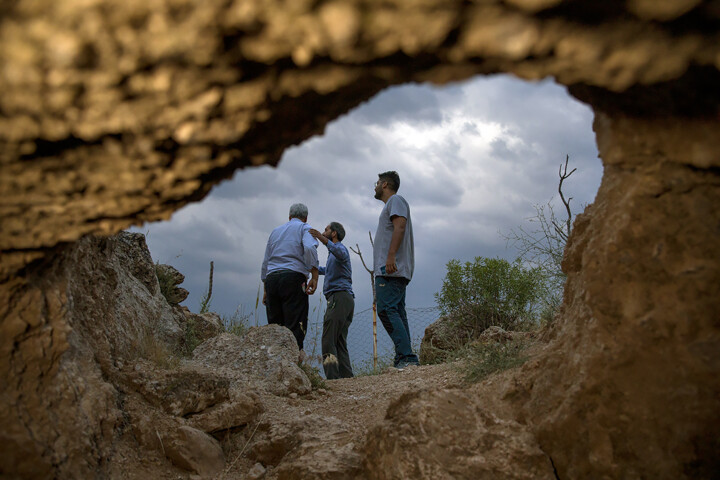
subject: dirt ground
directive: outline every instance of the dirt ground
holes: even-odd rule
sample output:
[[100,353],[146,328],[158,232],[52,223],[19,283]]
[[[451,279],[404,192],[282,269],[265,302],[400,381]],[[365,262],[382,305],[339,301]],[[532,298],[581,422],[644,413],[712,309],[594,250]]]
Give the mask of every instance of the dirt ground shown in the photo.
[[222,441],[226,454],[227,468],[220,478],[229,479],[255,478],[274,479],[278,478],[272,467],[268,466],[264,476],[255,477],[250,471],[257,462],[249,457],[257,432],[258,426],[285,422],[289,419],[295,419],[312,414],[333,417],[341,422],[348,432],[356,446],[362,445],[369,430],[382,421],[390,403],[403,394],[439,388],[454,388],[462,385],[462,377],[454,363],[411,367],[400,370],[390,369],[384,374],[326,381],[327,388],[315,390],[307,395],[290,398],[268,395],[262,397],[266,410],[255,424],[247,427],[241,432],[227,435]]

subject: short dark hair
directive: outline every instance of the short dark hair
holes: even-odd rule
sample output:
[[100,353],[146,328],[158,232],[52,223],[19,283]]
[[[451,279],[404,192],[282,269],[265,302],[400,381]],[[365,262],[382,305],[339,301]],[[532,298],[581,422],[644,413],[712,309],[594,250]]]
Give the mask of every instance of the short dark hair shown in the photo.
[[385,182],[389,183],[391,189],[396,192],[398,191],[400,184],[400,179],[399,174],[395,171],[389,171],[378,174],[379,179]]
[[343,226],[338,222],[332,222],[329,224],[330,230],[336,232],[339,241],[343,240],[345,236],[345,231]]

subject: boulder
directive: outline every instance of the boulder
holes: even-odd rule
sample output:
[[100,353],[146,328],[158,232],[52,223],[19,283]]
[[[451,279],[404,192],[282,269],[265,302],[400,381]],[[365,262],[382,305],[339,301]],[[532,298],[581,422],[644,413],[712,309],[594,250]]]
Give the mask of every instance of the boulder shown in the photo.
[[197,347],[193,353],[193,360],[231,379],[236,383],[247,385],[247,388],[260,388],[274,394],[286,396],[293,392],[302,395],[311,392],[311,385],[307,376],[297,364],[297,360],[299,352],[296,341],[289,329],[278,325],[267,325],[258,327],[251,327],[243,338],[232,334],[224,333],[210,339]]
[[175,431],[165,436],[163,440],[163,447],[167,457],[180,467],[197,474],[204,479],[213,479],[222,472],[225,466],[225,460],[223,451],[218,441],[201,431],[189,426],[181,426]]
[[281,480],[301,480],[309,478],[324,480],[338,480],[350,478],[360,472],[361,458],[355,449],[354,438],[337,418],[314,414],[307,414],[297,418],[290,418],[272,423],[262,422],[259,426],[249,457],[266,465],[278,466],[274,471]]
[[125,368],[129,372],[126,377],[136,390],[149,402],[171,415],[182,417],[195,413],[203,412],[208,408],[222,403],[229,399],[229,380],[207,369],[188,364],[179,365],[171,370],[160,369],[147,361],[140,360]]
[[390,405],[384,422],[369,433],[365,443],[364,478],[376,480],[411,478],[422,480],[449,480],[486,478],[496,480],[553,480],[557,478],[551,461],[541,449],[531,429],[515,421],[502,419],[475,402],[472,396],[459,390],[439,390],[404,395]]

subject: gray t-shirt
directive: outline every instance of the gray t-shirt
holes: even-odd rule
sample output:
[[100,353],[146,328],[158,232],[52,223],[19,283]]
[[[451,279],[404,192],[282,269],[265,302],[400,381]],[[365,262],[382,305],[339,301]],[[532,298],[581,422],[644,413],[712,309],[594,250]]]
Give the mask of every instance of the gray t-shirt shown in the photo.
[[[414,245],[412,224],[409,205],[403,197],[396,194],[389,198],[380,215],[374,242],[374,275],[379,276],[403,277],[411,281],[414,269]],[[395,216],[400,216],[407,219],[407,223],[404,237],[396,254],[397,272],[389,275],[381,272],[381,267],[385,267],[393,232],[393,224],[391,218]]]

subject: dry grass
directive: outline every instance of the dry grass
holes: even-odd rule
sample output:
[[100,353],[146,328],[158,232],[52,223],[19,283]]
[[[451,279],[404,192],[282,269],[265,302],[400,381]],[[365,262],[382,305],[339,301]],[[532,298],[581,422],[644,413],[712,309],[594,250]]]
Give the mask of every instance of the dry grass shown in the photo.
[[470,345],[462,352],[457,352],[465,358],[461,368],[465,377],[465,381],[469,383],[479,382],[494,373],[521,366],[529,358],[523,353],[529,345],[528,340],[524,339],[515,339],[504,342],[490,342],[482,344]]
[[180,362],[179,357],[172,352],[166,344],[156,338],[156,337],[150,329],[145,329],[141,332],[139,344],[137,346],[138,351],[137,356],[143,358],[164,369],[176,369]]

